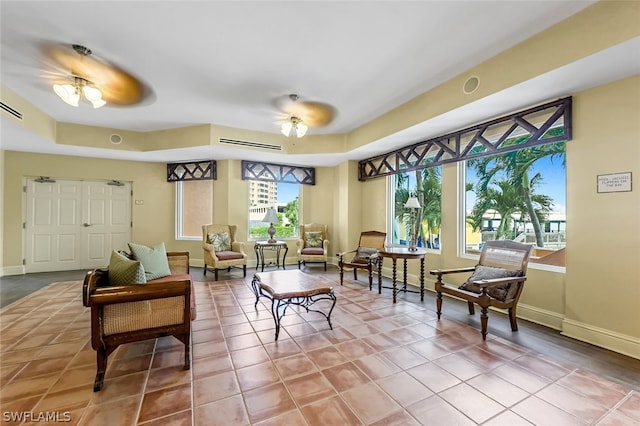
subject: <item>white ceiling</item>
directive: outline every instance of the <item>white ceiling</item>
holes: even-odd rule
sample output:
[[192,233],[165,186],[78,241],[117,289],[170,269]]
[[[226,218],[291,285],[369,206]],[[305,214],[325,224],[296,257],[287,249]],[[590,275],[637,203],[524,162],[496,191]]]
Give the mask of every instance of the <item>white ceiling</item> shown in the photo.
[[[331,104],[337,111],[336,119],[326,127],[310,129],[309,134],[346,133],[594,3],[590,1],[331,1],[193,1],[127,1],[107,2],[99,1],[0,1],[1,55],[1,82],[57,121],[128,130],[148,131],[209,123],[278,134],[276,98],[297,92],[302,99]],[[333,165],[347,159],[361,159],[502,114],[640,72],[640,40],[634,40],[419,125],[349,153],[291,156],[290,162],[305,165]],[[62,74],[41,53],[43,43],[84,44],[97,56],[119,66],[141,79],[153,92],[142,104],[128,107],[106,106],[95,111],[87,105],[75,109],[63,103],[51,90],[51,79]],[[140,153],[57,145],[43,140],[2,118],[2,149],[160,162],[210,158],[220,159],[237,158],[282,162],[281,156],[249,151],[208,147]]]

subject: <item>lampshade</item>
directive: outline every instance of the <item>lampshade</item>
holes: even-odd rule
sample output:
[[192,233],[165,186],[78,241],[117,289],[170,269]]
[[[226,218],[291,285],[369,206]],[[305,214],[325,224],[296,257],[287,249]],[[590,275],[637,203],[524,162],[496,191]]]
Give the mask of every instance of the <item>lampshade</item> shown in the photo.
[[306,134],[308,127],[300,118],[295,116],[291,116],[289,120],[282,124],[281,131],[285,136],[289,137],[292,130],[295,130],[296,136],[299,138],[303,137]]
[[417,198],[415,197],[409,197],[404,207],[407,208],[417,209],[421,208],[421,207]]
[[81,93],[87,101],[91,102],[94,108],[99,108],[105,105],[106,103],[102,98],[102,93],[98,88],[91,86],[89,81],[79,77],[74,77],[74,84],[63,84],[65,85],[54,84],[53,87],[54,92],[65,102],[71,106],[78,107],[80,98],[81,98]]
[[271,207],[269,207],[262,221],[263,222],[275,223],[279,223],[279,221],[275,208]]

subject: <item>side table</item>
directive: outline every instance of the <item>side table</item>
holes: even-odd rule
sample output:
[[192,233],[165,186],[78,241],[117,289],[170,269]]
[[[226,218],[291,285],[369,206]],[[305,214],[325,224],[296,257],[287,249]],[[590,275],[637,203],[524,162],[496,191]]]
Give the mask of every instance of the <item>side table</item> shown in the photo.
[[[420,293],[421,303],[424,299],[424,261],[427,250],[418,247],[416,251],[412,251],[405,247],[385,247],[384,250],[379,250],[378,255],[380,258],[378,262],[378,292],[381,293],[382,285],[382,266],[384,258],[391,258],[393,263],[392,272],[392,287],[383,287],[386,288],[391,288],[393,292],[393,303],[396,304],[396,296],[400,291],[405,292]],[[420,290],[409,290],[407,287],[407,261],[411,259],[420,260]],[[403,259],[403,288],[397,288],[397,267],[396,265],[397,259]]]
[[[265,249],[277,252],[276,253],[276,259],[275,263],[277,268],[280,268],[280,257],[283,247],[284,251],[282,258],[282,269],[285,269],[285,264],[286,256],[288,252],[288,244],[284,241],[277,241],[274,243],[270,243],[267,241],[256,241],[254,246],[254,250],[256,257],[257,264],[256,265],[256,271],[261,264],[261,271],[264,272],[265,262],[264,251]],[[272,263],[271,262],[267,264],[267,266]]]

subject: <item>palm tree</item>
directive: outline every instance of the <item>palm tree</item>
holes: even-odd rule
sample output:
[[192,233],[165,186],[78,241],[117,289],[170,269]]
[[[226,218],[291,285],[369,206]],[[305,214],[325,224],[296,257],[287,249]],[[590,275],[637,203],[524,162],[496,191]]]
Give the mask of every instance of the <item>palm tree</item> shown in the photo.
[[[552,160],[561,159],[563,168],[565,164],[565,142],[560,142],[526,148],[499,155],[469,160],[469,166],[476,169],[480,178],[477,187],[477,192],[482,194],[497,177],[506,178],[517,190],[523,197],[525,209],[532,224],[536,237],[536,243],[539,248],[544,246],[543,234],[538,209],[542,208],[541,204],[536,207],[534,200],[534,187],[543,177],[538,173],[532,179],[528,176],[533,164],[538,160],[549,156]],[[504,144],[518,144],[525,136]],[[551,205],[551,199],[547,197],[549,202],[549,208]]]

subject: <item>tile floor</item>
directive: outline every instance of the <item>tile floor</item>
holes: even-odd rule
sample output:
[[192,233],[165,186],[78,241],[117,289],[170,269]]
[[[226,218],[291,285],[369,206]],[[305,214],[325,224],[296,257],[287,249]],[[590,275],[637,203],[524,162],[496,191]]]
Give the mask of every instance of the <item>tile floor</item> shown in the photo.
[[437,322],[432,303],[420,303],[418,298],[400,296],[397,304],[393,305],[389,294],[369,292],[364,283],[347,280],[342,288],[334,275],[319,275],[317,279],[334,283],[338,302],[331,318],[335,329],[330,330],[324,316],[299,310],[286,313],[278,342],[274,342],[274,325],[266,298],[254,308],[255,297],[250,288],[250,278],[195,283],[198,318],[193,323],[192,369],[182,371],[183,345],[172,337],[125,345],[110,356],[104,390],[94,394],[95,354],[89,343],[89,311],[81,304],[81,282],[69,281],[52,284],[0,309],[0,400],[3,424],[20,424],[9,417],[26,413],[33,416],[22,424],[48,424],[33,417],[48,415],[51,424],[68,419],[68,424],[97,425],[430,425],[640,425],[640,387],[620,383],[490,333],[485,343],[476,328],[448,317]]

